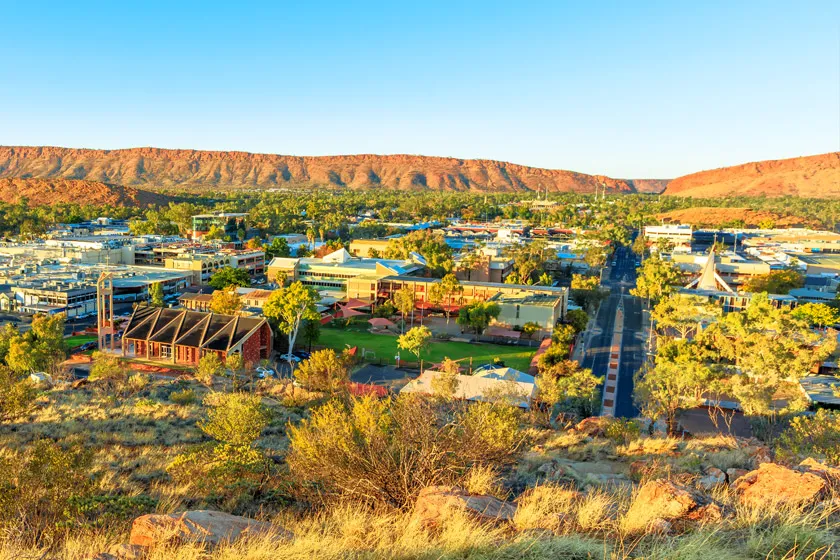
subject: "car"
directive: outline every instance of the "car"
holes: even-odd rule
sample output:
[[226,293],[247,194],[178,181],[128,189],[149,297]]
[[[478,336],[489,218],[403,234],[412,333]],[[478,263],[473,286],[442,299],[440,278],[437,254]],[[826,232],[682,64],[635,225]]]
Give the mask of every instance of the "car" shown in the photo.
[[308,351],[299,350],[292,353],[293,355],[301,359],[301,360],[305,360],[309,359],[311,355]]
[[296,363],[301,361],[301,358],[293,354],[285,354],[278,357],[283,361],[290,362],[294,362]]
[[259,379],[263,379],[277,376],[274,370],[270,368],[262,367],[255,368],[256,375]]
[[611,266],[615,266],[617,265],[617,261],[612,261]]

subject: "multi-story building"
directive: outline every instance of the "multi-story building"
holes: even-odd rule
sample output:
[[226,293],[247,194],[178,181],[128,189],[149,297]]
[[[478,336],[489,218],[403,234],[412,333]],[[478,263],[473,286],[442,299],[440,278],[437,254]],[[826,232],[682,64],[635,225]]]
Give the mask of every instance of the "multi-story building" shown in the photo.
[[494,247],[486,247],[478,251],[458,254],[455,261],[455,275],[460,280],[467,280],[481,282],[490,282],[499,283],[504,282],[513,270],[514,262],[513,258],[502,256],[502,251]]
[[285,277],[287,282],[298,281],[318,289],[346,292],[348,281],[360,278],[380,278],[394,274],[405,275],[419,274],[426,268],[422,263],[410,260],[390,260],[353,257],[344,248],[320,258],[275,258],[268,264],[268,278],[273,281],[280,275]]
[[673,244],[677,247],[690,247],[692,240],[692,226],[683,224],[666,224],[655,226],[644,226],[644,235],[647,241],[651,243],[655,243],[660,240],[665,240]]
[[165,268],[189,273],[192,285],[203,285],[208,283],[212,275],[219,269],[230,265],[230,257],[222,254],[215,254],[194,253],[190,254],[184,254],[178,257],[166,258],[164,262]]
[[351,241],[349,247],[349,252],[354,256],[366,258],[378,258],[384,256],[387,250],[391,240],[390,238],[381,238],[377,239],[356,239]]
[[6,270],[0,278],[9,288],[8,300],[5,304],[7,310],[22,313],[66,314],[70,318],[96,313],[96,280],[102,272],[107,271],[113,274],[115,305],[128,305],[149,300],[149,287],[154,284],[161,284],[165,298],[174,299],[190,282],[188,274],[154,268],[127,266],[55,265],[39,266],[22,267],[12,272]]

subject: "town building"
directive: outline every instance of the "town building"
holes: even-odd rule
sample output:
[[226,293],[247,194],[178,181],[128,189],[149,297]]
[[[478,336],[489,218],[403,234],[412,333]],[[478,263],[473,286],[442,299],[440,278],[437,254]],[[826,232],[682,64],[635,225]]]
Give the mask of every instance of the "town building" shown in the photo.
[[392,275],[409,275],[422,273],[426,266],[419,260],[395,260],[354,257],[345,249],[341,249],[322,257],[287,258],[275,257],[268,265],[268,278],[274,280],[280,275],[285,277],[287,283],[298,281],[318,289],[347,292],[349,281],[360,279],[368,281]]
[[178,272],[148,267],[88,265],[77,264],[73,265],[39,265],[35,264],[12,269],[0,268],[0,283],[8,288],[3,305],[7,311],[29,314],[41,313],[46,314],[65,313],[69,319],[96,313],[96,281],[102,272],[108,271],[113,274],[115,306],[124,306],[149,300],[149,287],[154,284],[161,284],[165,299],[173,300],[190,282],[189,275]]
[[195,366],[204,355],[215,353],[224,363],[232,354],[241,354],[244,363],[256,364],[261,360],[270,358],[272,352],[273,336],[268,322],[263,318],[223,315],[195,311],[141,306],[135,309],[126,325],[122,339],[122,356],[129,358],[140,358],[170,363]]
[[485,247],[480,250],[458,254],[455,259],[455,274],[458,279],[480,282],[492,282],[499,283],[504,282],[513,270],[514,266],[514,259],[503,256],[502,250],[497,247]]
[[664,240],[671,243],[676,247],[690,247],[692,240],[692,226],[683,224],[665,224],[661,225],[644,226],[644,236],[647,242],[656,244],[659,240]]
[[500,313],[495,322],[510,327],[521,327],[527,323],[536,323],[542,330],[550,332],[563,317],[565,313],[564,298],[555,294],[535,293],[528,291],[521,291],[517,293],[498,293],[490,297],[488,301],[496,303],[500,306]]
[[355,239],[350,242],[349,247],[349,252],[354,256],[366,258],[380,258],[384,256],[390,244],[391,238],[379,238],[377,239]]
[[[509,368],[494,368],[486,370],[479,370],[470,375],[456,374],[457,386],[454,397],[461,400],[478,402],[504,399],[510,404],[524,409],[528,409],[537,392],[535,378],[528,374]],[[420,376],[410,381],[401,389],[399,393],[433,395],[437,394],[436,387],[441,385],[436,381],[447,374],[439,371],[425,370]]]

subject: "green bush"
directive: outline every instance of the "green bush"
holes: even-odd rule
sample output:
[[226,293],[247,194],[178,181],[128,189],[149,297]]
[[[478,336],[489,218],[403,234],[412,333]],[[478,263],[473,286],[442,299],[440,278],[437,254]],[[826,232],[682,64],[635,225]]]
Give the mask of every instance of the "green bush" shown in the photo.
[[197,395],[193,389],[185,389],[181,390],[174,391],[170,393],[169,398],[173,403],[186,406],[193,404],[197,401]]
[[817,455],[834,464],[840,463],[840,413],[824,410],[818,410],[814,416],[798,416],[791,421],[788,428],[779,439],[779,446],[782,451],[797,455]]
[[605,431],[606,437],[619,445],[625,445],[638,439],[640,435],[640,427],[637,421],[621,418],[616,418],[606,426]]

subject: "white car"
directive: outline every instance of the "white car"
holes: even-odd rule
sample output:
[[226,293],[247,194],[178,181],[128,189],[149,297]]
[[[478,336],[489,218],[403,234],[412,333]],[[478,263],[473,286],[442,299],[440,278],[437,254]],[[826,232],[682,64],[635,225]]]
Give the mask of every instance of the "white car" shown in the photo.
[[258,367],[254,369],[258,378],[263,379],[275,376],[275,372],[272,368]]
[[297,356],[291,354],[287,354],[285,355],[281,355],[280,358],[282,361],[291,362],[289,361],[294,362],[296,363],[301,361],[301,359]]

